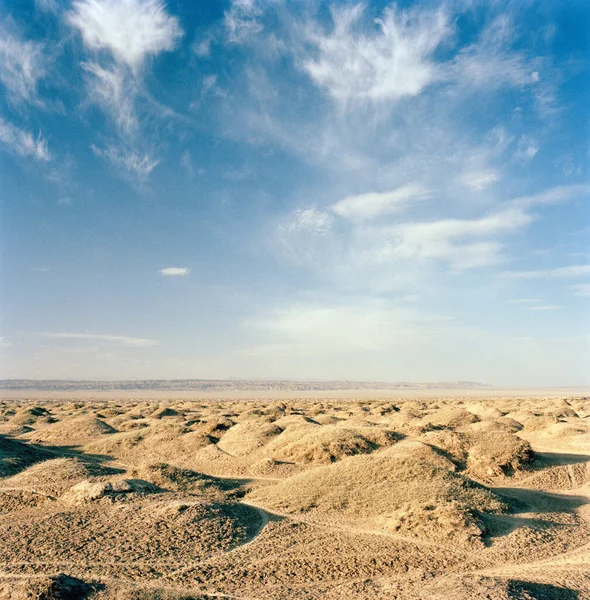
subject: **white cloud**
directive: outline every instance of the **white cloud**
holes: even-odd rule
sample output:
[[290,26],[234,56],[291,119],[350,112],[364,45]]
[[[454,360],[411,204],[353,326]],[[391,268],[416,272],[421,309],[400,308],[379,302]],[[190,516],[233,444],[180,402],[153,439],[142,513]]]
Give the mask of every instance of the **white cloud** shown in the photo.
[[194,179],[197,172],[193,164],[192,157],[190,151],[186,148],[181,155],[180,160],[180,166],[185,170],[187,174],[190,179]]
[[453,269],[466,269],[493,265],[502,261],[501,251],[502,247],[496,240],[474,241],[481,237],[486,238],[514,231],[532,222],[533,217],[516,208],[512,208],[490,214],[478,219],[449,219],[430,222],[404,224],[393,229],[392,243],[384,248],[385,255],[394,258],[405,258],[434,259],[446,261]]
[[557,157],[552,161],[555,167],[559,168],[565,177],[579,176],[582,172],[582,165],[574,154],[569,153]]
[[[296,305],[276,309],[260,318],[252,318],[248,320],[247,327],[257,329],[270,335],[272,339],[271,347],[273,351],[282,350],[282,354],[293,355],[309,353],[311,348],[320,354],[341,355],[351,352],[358,353],[380,350],[406,342],[418,343],[420,338],[419,325],[425,321],[413,311],[406,308],[392,307],[381,301],[369,301],[359,305]],[[245,352],[264,352],[269,349],[266,345],[259,348],[250,348]]]
[[127,173],[140,180],[144,180],[159,163],[159,160],[151,158],[148,154],[141,155],[133,151],[120,150],[112,146],[105,149],[99,148],[91,144],[91,148],[95,155],[106,159],[117,168]]
[[457,178],[458,183],[474,192],[478,192],[482,191],[495,183],[500,179],[499,174],[494,170],[489,169],[485,170],[473,171],[466,172]]
[[35,0],[35,5],[37,9],[42,12],[51,13],[57,13],[59,7],[58,0]]
[[540,305],[536,306],[531,306],[528,310],[535,311],[549,311],[556,310],[562,308],[560,305]]
[[326,233],[332,228],[332,218],[329,214],[314,207],[304,209],[300,208],[295,210],[290,214],[288,219],[280,224],[279,227],[282,231],[320,233]]
[[66,18],[69,24],[79,30],[86,47],[92,51],[108,50],[118,62],[126,65],[133,70],[139,69],[147,57],[165,51],[173,50],[183,33],[177,18],[168,14],[164,3],[160,0],[76,0]]
[[185,267],[168,267],[160,270],[159,269],[159,273],[164,276],[185,276],[190,273],[190,269]]
[[518,298],[516,299],[508,300],[507,303],[512,304],[535,304],[540,302],[540,300],[539,299],[531,298]]
[[399,211],[409,206],[414,201],[420,201],[431,198],[432,192],[419,183],[412,183],[388,192],[374,193],[367,193],[355,196],[350,196],[342,199],[330,207],[333,212],[342,217],[353,220],[371,220],[390,213]]
[[47,161],[52,158],[49,152],[47,140],[43,138],[40,131],[35,138],[32,133],[25,131],[6,121],[0,117],[0,142],[4,143],[10,150],[21,156],[29,156],[41,161]]
[[195,41],[192,46],[192,49],[195,54],[201,58],[210,56],[211,50],[211,45],[214,40],[212,36],[209,35],[199,41]]
[[13,103],[27,102],[39,106],[43,106],[43,102],[39,99],[38,90],[38,82],[46,77],[48,60],[44,50],[44,45],[37,42],[23,40],[15,33],[10,32],[7,27],[0,23],[0,79],[6,90],[8,99]]
[[317,86],[324,89],[338,104],[345,108],[351,104],[392,101],[418,95],[426,87],[438,79],[435,63],[431,58],[432,53],[451,32],[447,17],[443,11],[403,11],[390,7],[384,10],[381,18],[376,20],[379,30],[370,34],[359,32],[365,6],[331,7],[333,27],[328,33],[316,24],[309,25],[306,29],[307,42],[315,49],[315,58],[304,57],[301,61],[301,67]]
[[590,185],[586,184],[573,184],[553,187],[533,195],[520,197],[512,200],[511,205],[524,208],[529,208],[538,206],[551,205],[569,201],[577,197],[588,195],[590,194]]
[[86,333],[75,333],[61,332],[57,333],[45,332],[41,334],[44,337],[59,339],[79,339],[99,342],[103,342],[111,344],[135,347],[141,347],[154,346],[159,343],[155,340],[151,339],[117,335],[110,335]]
[[110,113],[117,124],[121,132],[130,134],[138,129],[138,120],[135,108],[135,103],[137,92],[137,84],[134,78],[130,78],[122,67],[115,65],[105,68],[94,62],[83,62],[81,65],[87,76],[87,85],[89,96],[89,100],[97,104]]
[[590,265],[572,265],[552,269],[540,270],[518,271],[507,272],[505,275],[512,279],[563,279],[581,277],[588,275],[590,275]]
[[535,157],[539,150],[539,146],[536,141],[528,136],[522,135],[518,141],[516,150],[514,154],[514,159],[523,164],[527,164]]
[[[177,18],[168,14],[165,3],[160,0],[76,0],[66,15],[66,22],[80,33],[85,47],[92,55],[92,60],[80,63],[86,74],[86,83],[89,101],[101,107],[116,123],[119,133],[126,137],[129,145],[131,138],[135,147],[139,146],[137,139],[140,119],[140,109],[144,108],[152,114],[156,110],[168,116],[172,112],[151,98],[142,80],[143,68],[148,58],[174,49],[180,38],[184,35]],[[114,162],[123,166],[125,170],[144,178],[157,163],[137,150],[122,154],[109,150],[103,152]],[[146,100],[143,106],[138,103],[139,98]]]
[[491,91],[507,85],[518,87],[535,84],[539,82],[540,75],[531,66],[522,52],[512,52],[507,49],[516,38],[514,28],[507,14],[502,14],[483,29],[477,42],[461,50],[455,59],[450,74],[452,78],[457,80],[466,86]]
[[251,38],[259,34],[263,31],[263,26],[258,19],[262,14],[262,10],[257,4],[255,0],[232,0],[230,9],[225,11],[224,16],[224,24],[226,29],[227,39],[229,43],[242,44],[246,42]]

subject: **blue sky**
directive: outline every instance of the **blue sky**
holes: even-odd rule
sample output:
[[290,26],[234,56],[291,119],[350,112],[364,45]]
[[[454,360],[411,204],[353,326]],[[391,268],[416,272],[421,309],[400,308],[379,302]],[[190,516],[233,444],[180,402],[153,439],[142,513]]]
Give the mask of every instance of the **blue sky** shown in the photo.
[[588,170],[589,43],[590,6],[585,2],[354,2],[92,0],[3,1],[0,19],[1,368],[0,378],[309,378],[401,381],[473,380],[505,386],[590,385],[590,224]]

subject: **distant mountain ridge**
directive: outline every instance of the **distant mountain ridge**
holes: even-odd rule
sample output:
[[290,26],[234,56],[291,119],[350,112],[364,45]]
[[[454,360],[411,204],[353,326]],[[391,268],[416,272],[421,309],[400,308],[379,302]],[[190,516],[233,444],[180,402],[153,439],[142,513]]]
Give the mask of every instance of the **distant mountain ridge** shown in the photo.
[[460,389],[491,388],[491,385],[468,381],[434,382],[423,383],[411,382],[388,382],[335,380],[325,381],[269,380],[216,380],[194,379],[162,380],[121,380],[115,381],[6,379],[0,381],[0,390],[45,390],[49,391],[86,390],[150,390],[173,391],[314,391],[345,390],[432,389]]

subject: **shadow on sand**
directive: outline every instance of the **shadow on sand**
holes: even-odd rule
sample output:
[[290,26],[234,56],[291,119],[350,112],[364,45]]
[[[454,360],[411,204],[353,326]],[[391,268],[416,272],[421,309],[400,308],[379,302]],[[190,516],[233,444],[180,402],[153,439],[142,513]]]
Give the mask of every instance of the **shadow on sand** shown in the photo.
[[528,582],[517,580],[511,580],[508,584],[508,597],[517,600],[533,599],[538,600],[576,600],[582,598],[577,591],[567,588],[560,587],[548,584],[544,584]]

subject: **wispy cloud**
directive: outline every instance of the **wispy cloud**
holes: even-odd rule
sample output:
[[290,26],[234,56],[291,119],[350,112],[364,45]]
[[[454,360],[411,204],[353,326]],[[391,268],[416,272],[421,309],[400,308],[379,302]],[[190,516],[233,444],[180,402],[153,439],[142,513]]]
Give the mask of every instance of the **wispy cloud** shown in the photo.
[[91,148],[95,155],[106,159],[115,167],[141,180],[145,179],[159,163],[159,160],[152,158],[146,154],[142,156],[131,150],[123,150],[110,146],[104,150],[91,144]]
[[0,117],[0,141],[5,145],[13,152],[21,156],[29,156],[40,161],[47,161],[51,159],[47,140],[43,138],[40,132],[35,136],[31,132],[25,131],[6,121]]
[[104,68],[94,62],[83,62],[81,65],[86,74],[88,93],[88,99],[100,106],[113,118],[121,132],[127,134],[135,133],[138,126],[138,119],[135,108],[135,98],[138,92],[137,81],[133,78],[129,77],[124,68],[115,64]]
[[432,197],[432,192],[419,183],[413,183],[391,191],[378,193],[368,193],[344,198],[331,206],[333,212],[342,217],[353,220],[372,220],[383,215],[399,211],[416,201],[426,200]]
[[531,86],[538,83],[540,76],[523,52],[513,51],[508,50],[516,38],[515,29],[508,14],[501,14],[488,24],[482,31],[477,42],[461,50],[454,60],[451,71],[452,77],[459,81],[464,87],[478,89],[493,90],[506,85],[517,87]]
[[529,307],[529,310],[534,311],[548,311],[557,310],[563,307],[560,305],[536,305],[538,306],[533,306]]
[[38,91],[38,83],[47,76],[48,60],[43,43],[24,40],[14,31],[9,30],[6,24],[0,23],[0,81],[5,88],[8,100],[14,104],[26,102],[40,107],[44,106],[44,102],[40,99]]
[[49,13],[57,13],[59,8],[58,0],[35,0],[35,5],[37,9],[42,12]]
[[98,342],[104,342],[108,344],[136,347],[143,347],[154,346],[159,343],[155,340],[151,339],[117,335],[110,335],[86,333],[79,333],[59,332],[55,333],[49,332],[44,332],[40,334],[44,337],[58,339],[65,339],[86,340]]
[[523,135],[518,141],[516,150],[514,154],[515,159],[522,164],[527,164],[536,156],[539,150],[539,146],[537,142],[529,136]]
[[474,192],[478,192],[483,190],[495,183],[500,179],[499,174],[493,170],[488,169],[486,170],[472,171],[466,172],[457,178],[457,182]]
[[209,34],[204,37],[200,39],[195,41],[192,46],[192,50],[198,57],[203,58],[209,56],[211,53],[211,46],[214,40],[213,34]]
[[511,205],[523,208],[532,208],[541,206],[558,204],[572,200],[590,194],[590,185],[586,184],[574,184],[566,185],[556,186],[535,194],[516,198],[511,201]]
[[333,220],[330,214],[320,210],[313,206],[305,209],[297,209],[292,212],[286,220],[279,225],[279,229],[283,231],[302,232],[325,233],[331,229]]
[[507,301],[508,304],[522,304],[526,305],[533,304],[537,304],[541,301],[540,300],[535,298],[519,298],[515,299],[512,299]]
[[148,99],[144,103],[151,114],[157,106],[160,113],[168,114],[172,111],[165,110],[149,97],[143,82],[147,61],[163,52],[173,50],[184,33],[177,17],[168,14],[165,3],[159,0],[76,0],[66,15],[66,22],[79,33],[91,60],[80,62],[85,74],[89,101],[101,107],[112,119],[128,150],[120,151],[112,146],[103,151],[93,146],[96,155],[105,157],[126,173],[140,179],[145,179],[159,162],[148,155],[139,135],[141,117],[138,98]]
[[263,26],[259,19],[263,13],[262,9],[255,0],[232,0],[230,8],[224,12],[224,24],[226,29],[227,41],[234,44],[241,44],[263,31]]
[[590,274],[590,265],[571,265],[552,269],[521,271],[513,271],[505,273],[505,276],[512,279],[564,279],[582,277]]
[[318,87],[322,88],[336,102],[343,108],[366,103],[382,103],[418,95],[424,88],[439,78],[432,54],[451,31],[447,16],[442,10],[434,11],[419,10],[399,11],[391,7],[386,8],[380,18],[376,20],[379,30],[371,34],[361,31],[365,7],[359,4],[352,6],[341,7],[331,6],[333,25],[328,31],[312,21],[304,30],[307,42],[315,51],[316,58],[307,57],[301,60],[301,67]]
[[405,224],[393,229],[395,243],[389,245],[385,254],[395,258],[412,258],[444,260],[454,269],[467,269],[494,265],[504,260],[501,253],[502,245],[494,238],[500,234],[513,232],[531,223],[533,219],[530,215],[516,209],[505,209],[478,219],[449,219],[430,222]]
[[160,270],[159,273],[164,276],[185,276],[190,273],[190,269],[185,267],[168,267]]

